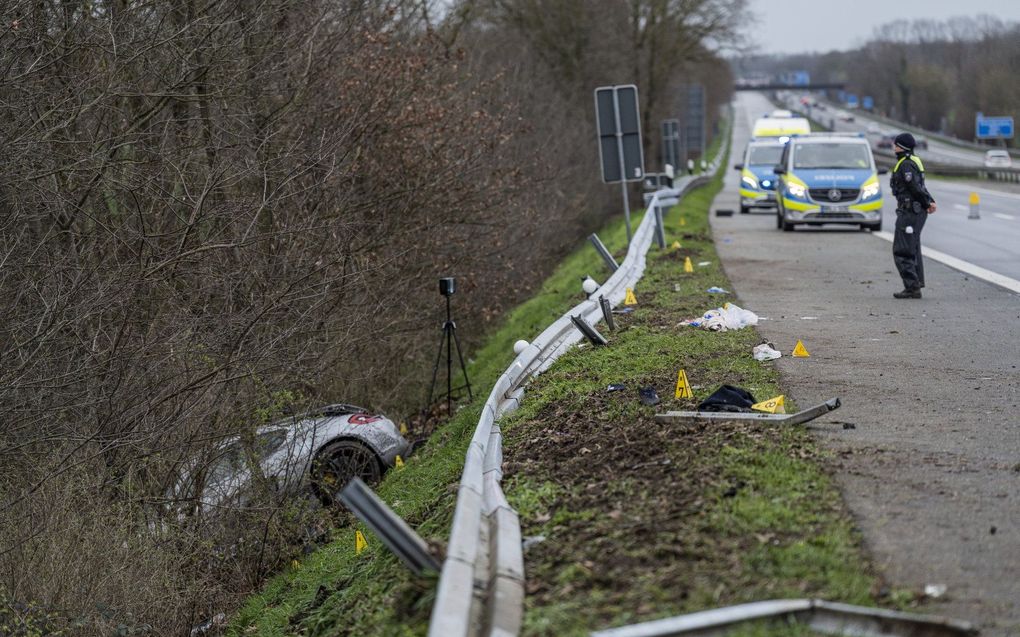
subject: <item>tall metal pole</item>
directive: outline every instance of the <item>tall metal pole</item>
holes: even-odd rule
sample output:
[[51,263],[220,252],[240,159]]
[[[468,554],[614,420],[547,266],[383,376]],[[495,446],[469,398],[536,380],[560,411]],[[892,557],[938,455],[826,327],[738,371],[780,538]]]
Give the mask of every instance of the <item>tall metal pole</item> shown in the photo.
[[617,143],[621,180],[621,186],[624,205],[626,231],[627,235],[627,241],[629,246],[632,237],[630,216],[629,201],[627,190],[627,179],[625,161],[623,147],[623,135],[620,114],[620,106],[618,94],[618,90],[613,89],[614,111],[616,126]]
[[446,339],[447,353],[447,385],[448,389],[447,394],[448,416],[452,418],[452,332],[453,326],[451,320],[451,295],[446,296],[447,304],[447,319],[444,328],[444,338]]

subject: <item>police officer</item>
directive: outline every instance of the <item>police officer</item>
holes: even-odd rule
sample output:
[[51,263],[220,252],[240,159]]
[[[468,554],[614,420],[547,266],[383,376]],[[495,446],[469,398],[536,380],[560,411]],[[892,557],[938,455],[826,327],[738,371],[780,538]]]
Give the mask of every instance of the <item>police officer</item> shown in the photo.
[[928,215],[936,212],[936,204],[924,183],[924,169],[921,160],[912,154],[916,144],[914,137],[908,133],[901,133],[895,137],[894,144],[897,160],[891,176],[890,184],[891,190],[897,201],[893,254],[895,264],[903,281],[904,289],[892,295],[897,299],[912,298],[921,298],[921,290],[924,286],[924,272],[921,251],[920,235]]

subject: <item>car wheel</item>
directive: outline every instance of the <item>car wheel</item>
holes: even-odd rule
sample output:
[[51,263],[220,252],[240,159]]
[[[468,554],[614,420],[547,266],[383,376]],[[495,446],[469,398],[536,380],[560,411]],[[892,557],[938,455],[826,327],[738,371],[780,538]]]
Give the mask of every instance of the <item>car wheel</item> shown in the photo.
[[878,232],[881,231],[881,222],[877,223],[867,224],[861,224],[861,230],[864,231]]
[[327,444],[316,456],[311,467],[311,479],[313,487],[319,497],[327,504],[337,503],[337,496],[353,477],[358,477],[368,484],[375,484],[381,479],[382,465],[377,455],[363,443],[353,440],[340,440]]
[[786,232],[790,232],[794,230],[794,224],[787,222],[781,218],[780,221],[781,229]]
[[776,228],[781,230],[784,226],[783,215],[781,210],[777,212],[776,221]]
[[747,206],[741,205],[740,208],[740,213],[743,214],[747,214],[749,213],[749,209]]

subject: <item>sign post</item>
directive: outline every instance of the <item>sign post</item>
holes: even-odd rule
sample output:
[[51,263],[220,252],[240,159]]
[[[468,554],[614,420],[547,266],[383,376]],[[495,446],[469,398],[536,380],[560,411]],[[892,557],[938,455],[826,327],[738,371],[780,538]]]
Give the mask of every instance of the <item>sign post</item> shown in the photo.
[[679,120],[675,119],[662,120],[661,126],[662,132],[663,164],[672,166],[674,170],[680,166],[680,129]]
[[596,111],[597,132],[603,183],[621,182],[628,244],[632,240],[627,182],[644,180],[644,167],[639,118],[637,86],[633,85],[599,87],[594,92]]

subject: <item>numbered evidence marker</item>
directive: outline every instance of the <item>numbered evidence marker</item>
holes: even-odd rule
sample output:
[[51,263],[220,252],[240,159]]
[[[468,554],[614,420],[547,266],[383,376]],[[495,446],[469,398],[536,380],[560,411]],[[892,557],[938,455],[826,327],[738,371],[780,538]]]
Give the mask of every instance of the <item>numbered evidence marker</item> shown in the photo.
[[368,546],[367,541],[365,537],[360,530],[356,530],[355,539],[355,549],[356,555],[360,555]]
[[395,467],[398,469],[403,469],[405,465],[403,460],[401,456],[397,455],[395,458]]
[[758,411],[775,414],[785,414],[784,395],[780,395],[778,396],[752,405],[751,409]]
[[685,257],[684,268],[684,273],[693,273],[693,265],[689,256]]
[[672,248],[675,249],[680,249],[681,247],[681,245],[679,241],[674,241],[672,245]]
[[636,305],[637,301],[632,288],[627,287],[626,290],[626,294],[624,304],[628,306]]
[[399,430],[401,435],[405,436],[408,434],[408,430],[407,426],[405,422],[401,422],[399,426]]
[[796,345],[792,353],[792,357],[809,357],[810,355],[804,346],[801,340],[798,340]]
[[686,398],[690,399],[694,398],[692,390],[685,372],[684,370],[679,370],[675,392],[675,399],[681,399]]

